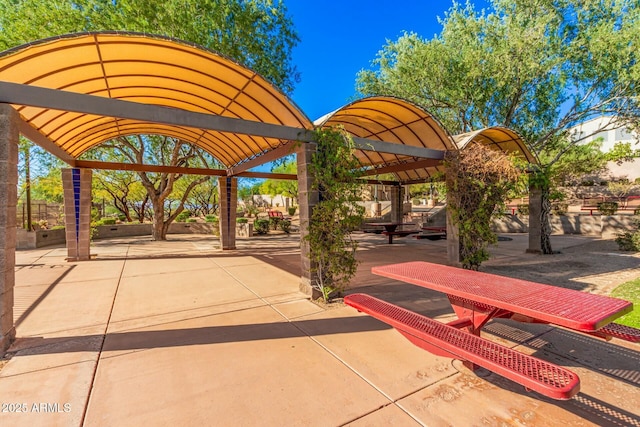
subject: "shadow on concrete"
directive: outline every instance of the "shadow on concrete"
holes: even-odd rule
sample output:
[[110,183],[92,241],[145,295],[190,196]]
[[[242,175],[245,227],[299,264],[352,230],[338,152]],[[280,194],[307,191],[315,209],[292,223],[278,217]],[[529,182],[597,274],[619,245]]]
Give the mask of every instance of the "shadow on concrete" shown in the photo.
[[[370,317],[359,316],[340,318],[305,320],[239,325],[217,326],[163,330],[118,332],[106,334],[103,352],[112,351],[141,350],[146,349],[240,342],[304,337],[311,336],[384,330],[391,329],[391,327]],[[97,351],[92,344],[96,338],[102,338],[102,334],[53,338],[31,337],[19,338],[19,345],[26,349],[19,351],[19,355],[29,355],[74,352]],[[65,345],[70,341],[76,341],[79,345],[71,346]]]
[[54,289],[75,267],[75,265],[68,265],[64,270],[57,279],[54,280],[36,300],[28,306],[26,310],[15,320],[14,326],[17,327],[23,322]]
[[[591,370],[606,376],[634,386],[640,386],[640,353],[629,348],[576,332],[553,326],[541,324],[536,325],[519,323],[512,320],[498,319],[489,323],[483,330],[484,334],[488,334],[511,342],[515,346],[522,345],[534,350],[532,355],[541,359],[549,359],[551,354],[561,358],[563,366],[587,367]],[[603,359],[602,355],[609,356]]]
[[528,391],[522,386],[510,380],[493,373],[482,378],[497,387],[507,390],[513,393],[525,396],[539,400],[561,408],[588,422],[598,426],[625,427],[640,427],[640,418],[635,414],[585,393],[580,392],[570,400],[561,401],[552,399],[541,395],[537,393]]

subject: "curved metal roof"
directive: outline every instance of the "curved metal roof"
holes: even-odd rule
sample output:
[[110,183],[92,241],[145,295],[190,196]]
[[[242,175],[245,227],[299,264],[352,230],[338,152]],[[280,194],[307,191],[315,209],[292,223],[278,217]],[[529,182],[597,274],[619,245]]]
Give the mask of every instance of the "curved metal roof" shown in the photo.
[[[231,60],[211,51],[174,39],[130,33],[101,32],[77,34],[43,40],[9,50],[0,54],[0,80],[73,92],[253,121],[309,129],[313,127],[309,119],[282,93],[263,77]],[[102,142],[120,135],[145,134],[160,134],[183,139],[205,149],[227,166],[232,166],[269,151],[287,142],[279,139],[220,132],[140,121],[25,106],[15,106],[26,122],[74,158]]]
[[[355,101],[317,120],[315,124],[322,127],[341,125],[351,134],[356,137],[446,151],[457,149],[452,138],[434,116],[414,104],[402,99],[392,97],[376,96]],[[426,180],[435,173],[442,170],[441,161],[419,159],[409,156],[358,150],[355,154],[363,166],[372,166],[367,175],[393,173],[401,182],[406,182]]]
[[537,164],[538,160],[527,148],[521,136],[515,131],[505,127],[496,126],[483,129],[454,136],[457,147],[462,150],[476,143],[481,144],[496,150],[507,153],[512,153],[528,162]]

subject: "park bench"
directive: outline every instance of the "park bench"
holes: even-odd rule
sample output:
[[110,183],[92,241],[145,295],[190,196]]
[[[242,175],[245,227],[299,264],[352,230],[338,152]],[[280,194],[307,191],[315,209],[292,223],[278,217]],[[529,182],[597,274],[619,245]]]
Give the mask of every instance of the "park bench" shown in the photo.
[[588,210],[590,213],[590,215],[593,215],[593,210],[598,210],[598,205],[606,200],[605,199],[604,197],[586,197],[582,199],[581,210],[586,211]]
[[[434,354],[466,361],[489,370],[520,384],[543,395],[556,399],[566,400],[578,393],[580,385],[579,377],[574,373],[564,368],[534,357],[522,353],[486,339],[461,330],[456,327],[448,325],[365,294],[353,294],[345,297],[344,302],[358,310],[392,326],[415,345]],[[463,322],[455,321],[455,326],[468,326]]]
[[615,337],[616,338],[634,343],[640,343],[640,329],[635,328],[620,324],[616,323],[610,323],[597,331],[588,333],[590,334],[608,340]]
[[278,211],[268,211],[268,217],[271,218],[269,219],[274,218],[282,220],[290,220],[290,218],[289,217],[285,217],[282,212]]
[[515,215],[517,210],[520,205],[524,205],[528,206],[529,202],[529,198],[527,197],[522,197],[522,198],[511,200],[506,204],[506,208],[510,211],[511,215]]
[[419,230],[404,230],[386,231],[386,230],[381,232],[382,235],[388,236],[388,243],[391,244],[393,243],[393,237],[396,236],[401,237],[405,237],[409,235],[416,234],[420,232]]
[[619,209],[624,210],[629,210],[633,212],[634,212],[639,209],[640,209],[640,196],[628,196],[619,208]]

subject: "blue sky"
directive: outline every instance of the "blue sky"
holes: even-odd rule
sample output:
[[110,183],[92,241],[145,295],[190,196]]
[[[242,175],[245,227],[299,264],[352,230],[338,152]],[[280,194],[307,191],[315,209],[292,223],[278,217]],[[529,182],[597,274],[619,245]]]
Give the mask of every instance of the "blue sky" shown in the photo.
[[[394,41],[405,32],[414,32],[427,39],[441,32],[437,17],[443,17],[452,4],[452,0],[403,0],[399,1],[379,0],[326,0],[322,1],[300,0],[286,0],[286,5],[301,40],[293,53],[293,61],[301,75],[302,81],[297,84],[292,99],[312,121],[350,102],[356,94],[355,81],[357,72],[370,67],[371,62],[388,39]],[[488,0],[473,0],[473,4],[479,9],[488,8]]]

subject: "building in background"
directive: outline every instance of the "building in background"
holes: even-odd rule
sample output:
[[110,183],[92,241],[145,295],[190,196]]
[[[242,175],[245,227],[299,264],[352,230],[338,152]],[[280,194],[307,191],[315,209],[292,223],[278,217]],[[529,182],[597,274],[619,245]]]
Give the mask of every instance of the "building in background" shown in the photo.
[[[618,143],[630,143],[632,148],[636,150],[640,150],[640,144],[637,134],[626,127],[622,126],[615,122],[615,118],[611,116],[600,116],[576,126],[570,130],[573,140],[580,139],[582,144],[597,140],[601,141],[601,151],[608,152]],[[640,177],[640,158],[637,158],[632,161],[623,163],[619,165],[614,162],[609,162],[608,167],[609,178],[617,179],[626,178],[632,181]]]

